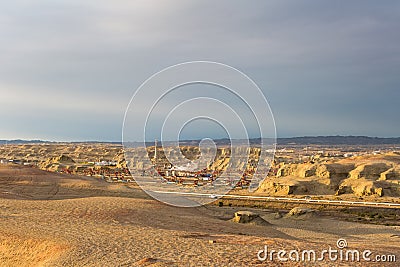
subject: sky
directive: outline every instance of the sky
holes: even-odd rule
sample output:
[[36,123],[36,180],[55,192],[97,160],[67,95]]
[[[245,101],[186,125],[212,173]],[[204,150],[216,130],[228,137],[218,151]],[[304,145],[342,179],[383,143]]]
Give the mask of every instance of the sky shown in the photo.
[[[120,141],[125,111],[133,94],[146,79],[165,68],[183,62],[199,60],[218,62],[234,67],[249,76],[263,92],[273,113],[278,137],[321,135],[363,135],[385,137],[400,136],[400,33],[400,1],[394,1],[236,1],[105,1],[49,0],[25,1],[18,0],[0,2],[0,139],[39,139],[61,141],[76,141],[89,140]],[[206,136],[221,137],[221,126],[211,127],[194,124],[184,129],[182,138],[187,139]],[[183,90],[181,96],[191,97],[206,96],[211,88],[198,85],[197,89]]]

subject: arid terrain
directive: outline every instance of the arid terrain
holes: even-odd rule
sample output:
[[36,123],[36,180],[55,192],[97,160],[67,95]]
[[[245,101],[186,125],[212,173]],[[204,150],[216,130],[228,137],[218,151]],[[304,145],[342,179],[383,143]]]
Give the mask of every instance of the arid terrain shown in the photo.
[[[247,207],[224,206],[220,207],[211,205],[197,208],[179,208],[166,205],[149,198],[140,189],[120,183],[107,183],[96,178],[46,172],[35,168],[12,164],[2,164],[0,168],[0,266],[282,266],[398,266],[398,263],[330,262],[283,263],[277,260],[263,262],[257,259],[257,252],[267,245],[271,249],[301,250],[308,249],[322,250],[331,247],[336,248],[336,241],[340,238],[346,238],[349,248],[362,250],[369,249],[375,254],[400,256],[400,227],[357,223],[337,219],[333,216],[325,216],[317,212],[312,212],[297,216],[282,210],[279,214],[273,209],[255,209]],[[259,225],[237,223],[230,221],[236,211],[244,209],[258,213],[267,223]]]
[[[266,180],[262,183],[257,191],[257,195],[278,196],[306,196],[342,199],[358,199],[365,200],[397,202],[400,196],[400,151],[398,145],[352,146],[348,145],[336,146],[293,146],[278,147],[272,162],[259,162],[260,149],[256,147],[251,148],[248,152],[249,157],[247,163],[241,162],[231,162],[231,149],[227,147],[219,147],[213,161],[201,172],[190,172],[180,170],[168,160],[177,158],[176,150],[168,148],[157,147],[157,157],[154,146],[150,146],[145,150],[133,148],[128,152],[129,157],[126,161],[122,146],[117,144],[97,143],[43,143],[39,144],[24,144],[0,145],[0,162],[11,162],[53,172],[90,176],[104,179],[110,182],[135,182],[130,176],[132,172],[139,176],[143,173],[154,176],[155,172],[153,166],[157,166],[157,171],[168,181],[194,186],[199,184],[206,183],[201,176],[205,176],[208,182],[213,181],[208,177],[218,177],[219,173],[224,172],[230,164],[232,169],[242,170],[243,175],[237,179],[236,189],[246,188],[249,184],[255,169],[270,165],[272,169],[266,171]],[[200,154],[199,148],[194,146],[184,146],[180,148],[184,156],[191,160],[196,159]],[[233,147],[241,153],[246,155],[246,151],[240,151],[241,147]],[[230,181],[222,181],[228,185]]]
[[336,159],[330,158],[321,160],[319,159],[298,163],[290,163],[280,162],[273,167],[274,175],[270,175],[259,188],[258,192],[270,195],[314,195],[337,196],[342,199],[356,198],[365,199],[378,199],[382,197],[392,197],[396,198],[400,196],[400,154],[396,152],[385,152],[387,153],[371,154]]
[[[174,157],[174,150],[157,150],[157,157],[154,146],[146,149],[151,161],[144,161],[143,151],[133,149],[132,157],[126,162],[121,146],[114,144],[45,144],[0,145],[0,194],[1,226],[0,261],[3,266],[229,266],[318,265],[335,266],[338,262],[330,262],[327,258],[324,262],[285,263],[276,259],[272,261],[260,261],[257,257],[257,252],[266,246],[276,250],[336,248],[336,241],[340,238],[346,239],[350,248],[362,250],[369,249],[376,254],[400,256],[400,210],[396,207],[380,208],[318,205],[310,203],[272,202],[224,198],[209,205],[197,208],[180,208],[167,205],[152,199],[139,188],[130,174],[127,166],[137,170],[137,175],[151,172],[152,164],[157,166],[166,179],[171,179],[171,168],[166,156]],[[332,147],[295,147],[278,148],[266,179],[252,195],[314,199],[366,201],[398,203],[400,194],[400,153],[390,146],[379,151],[374,148]],[[214,174],[225,170],[229,163],[231,151],[225,148],[218,148],[216,157],[205,173]],[[244,182],[250,179],[254,164],[258,162],[259,149],[252,148],[247,166],[235,166],[245,168],[248,177],[242,177],[240,184],[231,194],[249,194]],[[232,221],[236,211],[254,212],[257,218],[250,223],[236,223]],[[187,158],[192,160],[199,156],[198,147],[186,146],[181,150]],[[186,171],[174,171],[184,179],[196,179],[197,175]],[[372,263],[341,262],[342,266],[353,265],[365,266]],[[398,266],[392,262],[386,262],[385,266]],[[243,221],[238,216],[236,222]]]

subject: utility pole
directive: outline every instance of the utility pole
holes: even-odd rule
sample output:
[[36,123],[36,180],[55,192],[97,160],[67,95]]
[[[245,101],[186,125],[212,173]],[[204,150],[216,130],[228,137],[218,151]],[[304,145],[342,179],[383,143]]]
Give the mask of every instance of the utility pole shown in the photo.
[[154,160],[156,166],[157,160],[157,139],[155,139],[155,151]]

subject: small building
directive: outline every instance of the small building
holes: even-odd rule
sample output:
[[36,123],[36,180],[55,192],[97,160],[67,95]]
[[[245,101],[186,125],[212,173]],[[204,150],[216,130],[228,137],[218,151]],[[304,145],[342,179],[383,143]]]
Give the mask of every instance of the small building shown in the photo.
[[8,161],[11,163],[22,165],[23,163],[23,161],[21,160],[12,159]]

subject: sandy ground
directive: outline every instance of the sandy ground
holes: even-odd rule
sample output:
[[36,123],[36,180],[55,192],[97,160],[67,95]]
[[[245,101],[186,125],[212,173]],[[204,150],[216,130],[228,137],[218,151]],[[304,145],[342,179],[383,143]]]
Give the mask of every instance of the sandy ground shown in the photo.
[[[263,226],[236,224],[227,220],[232,217],[234,212],[244,208],[207,206],[198,208],[180,208],[169,206],[149,198],[140,189],[132,189],[87,178],[53,174],[30,168],[1,166],[0,171],[0,266],[283,266],[399,266],[400,256],[400,227],[373,225],[339,221],[334,219],[314,216],[299,219],[285,218],[276,219],[275,215],[265,210],[257,210],[271,225]],[[346,238],[349,249],[370,249],[375,254],[396,254],[398,263],[354,263],[350,262],[282,263],[277,260],[261,262],[257,258],[257,252],[267,245],[271,250],[314,249],[318,251],[331,247],[336,248],[337,238]]]

